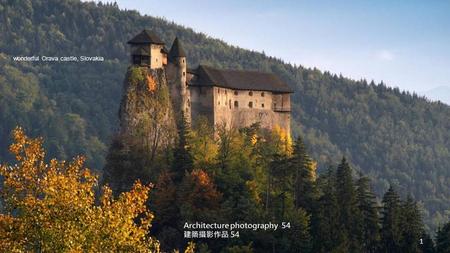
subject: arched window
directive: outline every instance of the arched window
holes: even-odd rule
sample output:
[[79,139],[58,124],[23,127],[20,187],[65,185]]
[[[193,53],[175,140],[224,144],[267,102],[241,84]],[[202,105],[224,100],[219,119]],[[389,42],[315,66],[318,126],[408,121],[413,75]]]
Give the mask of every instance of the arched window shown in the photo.
[[261,107],[264,108],[264,103],[263,104],[262,102]]
[[253,102],[251,100],[248,105],[250,107],[248,108],[253,108]]
[[238,101],[234,101],[234,107],[236,107],[236,109],[239,105]]
[[252,96],[253,94],[253,92],[251,90],[249,93],[249,96]]
[[238,95],[238,91],[234,91],[234,95]]
[[264,97],[265,95],[265,93],[263,92],[261,92],[261,97]]

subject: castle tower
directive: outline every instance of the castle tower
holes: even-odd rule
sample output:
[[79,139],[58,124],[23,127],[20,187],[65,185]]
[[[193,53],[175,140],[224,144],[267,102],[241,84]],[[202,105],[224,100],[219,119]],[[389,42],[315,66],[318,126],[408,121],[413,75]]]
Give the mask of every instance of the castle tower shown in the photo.
[[174,107],[178,114],[183,114],[187,121],[190,122],[191,120],[190,101],[190,97],[189,90],[187,86],[187,67],[186,54],[178,38],[175,39],[171,48],[168,55],[168,60],[167,73],[170,85],[171,85],[171,91],[172,97],[174,101]]
[[167,54],[164,47],[164,42],[155,34],[151,31],[147,30],[143,30],[142,32],[137,35],[129,41],[131,53],[131,63],[137,65],[148,66],[152,69],[162,68],[167,61]]

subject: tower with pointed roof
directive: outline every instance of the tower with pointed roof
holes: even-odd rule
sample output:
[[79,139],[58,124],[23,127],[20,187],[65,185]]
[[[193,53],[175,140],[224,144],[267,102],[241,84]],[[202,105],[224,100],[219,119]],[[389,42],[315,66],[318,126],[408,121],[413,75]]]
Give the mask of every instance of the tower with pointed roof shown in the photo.
[[168,64],[166,69],[167,73],[167,77],[171,86],[171,91],[172,97],[179,98],[179,101],[174,101],[173,103],[176,109],[180,114],[184,115],[185,119],[189,122],[191,121],[190,100],[190,97],[187,80],[187,67],[186,54],[178,38],[176,37],[168,54]]
[[131,54],[131,63],[135,65],[139,65],[148,66],[152,69],[162,68],[167,62],[167,52],[164,47],[164,42],[155,34],[149,30],[143,30],[143,31],[127,42],[130,46]]

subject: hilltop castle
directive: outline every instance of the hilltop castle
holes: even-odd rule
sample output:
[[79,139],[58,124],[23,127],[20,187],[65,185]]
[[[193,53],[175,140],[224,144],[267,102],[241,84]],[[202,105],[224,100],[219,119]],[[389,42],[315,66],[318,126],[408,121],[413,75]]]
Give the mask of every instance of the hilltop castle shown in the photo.
[[144,30],[128,42],[131,47],[131,63],[135,65],[146,66],[152,69],[164,69],[170,90],[170,94],[176,114],[185,116],[188,121],[193,122],[200,116],[205,116],[213,126],[224,124],[228,127],[238,128],[245,127],[258,122],[264,128],[271,129],[278,126],[290,134],[290,95],[293,91],[274,74],[254,71],[232,70],[217,69],[209,66],[201,65],[194,69],[188,69],[186,54],[178,38],[175,39],[169,52],[165,47],[165,44],[159,37],[149,30]]

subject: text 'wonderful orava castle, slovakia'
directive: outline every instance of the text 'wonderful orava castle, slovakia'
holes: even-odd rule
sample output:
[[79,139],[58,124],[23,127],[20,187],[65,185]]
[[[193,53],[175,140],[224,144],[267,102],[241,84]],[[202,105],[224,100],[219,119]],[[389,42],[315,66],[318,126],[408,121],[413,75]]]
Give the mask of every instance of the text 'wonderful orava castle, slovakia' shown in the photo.
[[131,63],[136,66],[146,67],[154,70],[161,69],[165,70],[167,82],[174,107],[175,114],[184,115],[188,122],[195,122],[200,116],[204,117],[214,126],[223,125],[234,128],[248,127],[254,123],[260,123],[261,128],[272,129],[277,126],[290,134],[290,114],[291,108],[290,95],[293,91],[286,84],[273,74],[254,71],[232,70],[219,69],[204,65],[200,65],[194,69],[188,68],[186,54],[178,38],[175,39],[169,52],[166,48],[163,41],[151,31],[145,29],[128,42],[131,47]]

